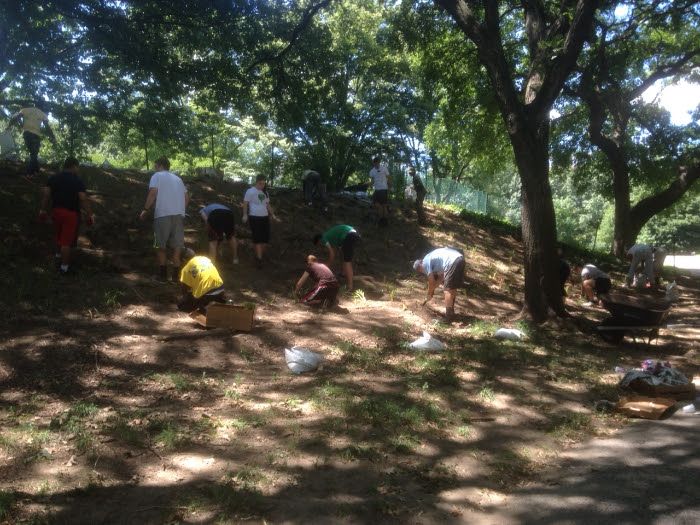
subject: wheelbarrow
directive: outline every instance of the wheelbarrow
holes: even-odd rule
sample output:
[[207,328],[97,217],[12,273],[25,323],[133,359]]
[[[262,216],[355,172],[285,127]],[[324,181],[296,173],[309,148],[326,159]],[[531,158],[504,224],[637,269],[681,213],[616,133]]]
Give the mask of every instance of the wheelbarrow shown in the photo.
[[600,337],[609,343],[620,344],[626,335],[631,335],[636,341],[636,334],[647,338],[647,344],[658,337],[658,331],[670,311],[671,302],[664,299],[616,292],[600,295],[601,303],[612,314],[596,327]]

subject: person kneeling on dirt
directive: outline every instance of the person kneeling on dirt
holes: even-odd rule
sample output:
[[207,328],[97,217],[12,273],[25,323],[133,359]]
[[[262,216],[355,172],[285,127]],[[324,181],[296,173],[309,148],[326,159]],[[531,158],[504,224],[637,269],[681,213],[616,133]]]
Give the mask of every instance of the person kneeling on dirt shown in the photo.
[[611,281],[610,276],[592,264],[586,264],[582,269],[581,273],[582,287],[582,295],[587,298],[589,302],[584,304],[584,306],[591,306],[594,304],[598,304],[599,300],[597,296],[607,293],[611,288]]
[[77,243],[81,209],[85,212],[87,225],[92,225],[94,219],[84,183],[78,176],[79,168],[79,163],[77,159],[70,157],[65,160],[62,172],[49,177],[43,190],[39,218],[40,222],[48,222],[49,201],[51,205],[51,218],[54,226],[55,234],[56,252],[55,259],[61,275],[66,275],[70,273],[69,266],[71,261],[72,249]]
[[353,226],[347,225],[335,225],[322,234],[318,234],[314,236],[313,241],[315,245],[321,244],[327,248],[328,252],[328,265],[332,266],[338,249],[342,250],[343,260],[343,271],[346,277],[347,291],[353,291],[353,267],[352,262],[354,254],[354,246],[360,240],[360,236]]
[[178,310],[189,312],[198,310],[203,313],[206,306],[212,302],[224,303],[226,300],[223,282],[216,268],[210,259],[204,256],[195,256],[191,250],[187,250],[186,257],[190,259],[182,268],[180,272],[180,282],[187,288],[178,306]]
[[302,288],[310,277],[315,283],[314,288],[299,299],[301,303],[309,305],[316,305],[331,306],[335,304],[339,286],[337,279],[331,270],[325,265],[319,262],[315,256],[309,255],[306,260],[307,264],[304,272],[298,281],[294,290],[299,296]]
[[457,289],[463,286],[465,263],[463,254],[454,248],[444,247],[431,251],[422,259],[418,259],[413,262],[413,270],[428,277],[428,287],[427,298],[422,305],[431,300],[438,285],[442,282],[444,291],[445,317],[449,322],[454,318]]

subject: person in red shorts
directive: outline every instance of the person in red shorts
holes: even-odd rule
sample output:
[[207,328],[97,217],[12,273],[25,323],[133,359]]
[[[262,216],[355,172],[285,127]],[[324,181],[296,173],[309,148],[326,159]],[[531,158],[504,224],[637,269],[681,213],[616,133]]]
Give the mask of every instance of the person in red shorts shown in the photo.
[[78,177],[79,163],[76,158],[67,158],[64,163],[62,172],[48,178],[46,185],[42,190],[42,197],[39,218],[40,222],[47,222],[49,210],[54,227],[55,241],[57,248],[56,259],[59,264],[59,272],[63,275],[68,274],[70,270],[71,254],[72,248],[76,243],[81,210],[85,212],[87,225],[92,225],[94,221],[90,203],[83,181]]
[[339,286],[337,279],[331,270],[325,265],[318,262],[316,256],[310,255],[307,258],[307,265],[304,272],[296,284],[295,291],[299,295],[302,288],[310,277],[316,283],[313,289],[300,298],[301,303],[314,306],[315,305],[333,306],[335,304]]

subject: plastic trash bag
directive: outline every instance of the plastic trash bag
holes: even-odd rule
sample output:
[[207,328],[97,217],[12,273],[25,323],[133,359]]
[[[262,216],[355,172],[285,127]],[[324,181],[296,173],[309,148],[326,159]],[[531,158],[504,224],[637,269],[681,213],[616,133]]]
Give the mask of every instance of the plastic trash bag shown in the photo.
[[424,331],[422,336],[409,344],[409,348],[416,350],[437,351],[441,351],[446,349],[446,345],[437,339],[433,337],[427,332]]
[[671,302],[676,302],[680,299],[680,294],[677,285],[675,281],[667,284],[666,287],[665,299]]
[[285,357],[288,367],[292,373],[299,374],[316,370],[319,366],[323,359],[321,355],[304,348],[294,346],[290,349],[285,349]]
[[500,339],[515,340],[520,340],[526,338],[525,334],[521,330],[515,329],[504,328],[500,328],[495,332],[495,337]]

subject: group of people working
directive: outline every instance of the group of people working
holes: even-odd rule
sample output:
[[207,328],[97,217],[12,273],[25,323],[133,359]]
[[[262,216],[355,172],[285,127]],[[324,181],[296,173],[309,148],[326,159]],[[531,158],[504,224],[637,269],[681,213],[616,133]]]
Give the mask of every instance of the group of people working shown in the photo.
[[[222,245],[227,244],[230,248],[232,264],[238,264],[238,243],[235,230],[236,220],[233,210],[226,205],[214,202],[201,207],[199,214],[207,228],[208,242],[208,257],[195,255],[190,250],[183,261],[185,211],[189,202],[189,194],[183,180],[171,171],[168,159],[163,157],[156,161],[145,203],[139,217],[142,221],[153,210],[153,227],[158,266],[157,281],[168,281],[167,248],[171,248],[173,266],[171,280],[186,285],[188,292],[179,305],[183,308],[203,308],[209,301],[224,301],[223,282],[214,264],[221,252]],[[89,197],[79,174],[79,161],[69,157],[64,163],[62,172],[49,177],[43,190],[38,220],[45,222],[51,217],[56,245],[56,266],[62,276],[71,272],[71,250],[77,244],[78,228],[83,219],[89,226],[94,220]],[[337,300],[339,281],[330,267],[342,256],[342,273],[345,277],[347,291],[353,291],[353,260],[356,246],[362,237],[352,225],[338,224],[312,237],[313,244],[327,249],[327,263],[323,263],[314,255],[307,255],[305,270],[294,287],[302,303],[333,305]],[[438,286],[442,284],[444,291],[445,316],[449,321],[454,317],[457,290],[463,286],[465,263],[463,253],[454,247],[439,248],[412,262],[413,270],[427,277],[428,291],[426,302],[432,298]],[[264,176],[258,176],[254,184],[245,193],[242,204],[242,222],[250,227],[256,267],[262,268],[265,250],[270,240],[270,219],[274,217]],[[634,244],[626,253],[631,262],[626,281],[627,286],[649,286],[658,280],[666,253],[660,248],[643,244]],[[609,275],[592,264],[585,264],[581,271],[581,293],[592,304],[598,303],[598,297],[611,289],[612,283]],[[377,198],[379,224],[385,224],[386,194]],[[380,187],[391,178],[378,175],[382,170],[375,163],[372,172]],[[570,272],[568,265],[562,260],[562,287]],[[301,292],[310,282],[314,284],[306,294]]]
[[[662,248],[644,244],[634,244],[626,253],[627,259],[631,261],[625,283],[627,287],[637,288],[650,287],[654,284],[659,284],[666,254]],[[612,281],[609,274],[592,264],[585,264],[581,271],[581,285],[582,295],[589,301],[585,304],[589,306],[599,304],[599,296],[608,293],[612,287]]]

